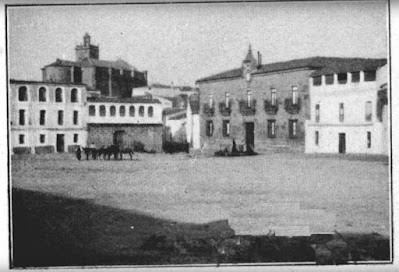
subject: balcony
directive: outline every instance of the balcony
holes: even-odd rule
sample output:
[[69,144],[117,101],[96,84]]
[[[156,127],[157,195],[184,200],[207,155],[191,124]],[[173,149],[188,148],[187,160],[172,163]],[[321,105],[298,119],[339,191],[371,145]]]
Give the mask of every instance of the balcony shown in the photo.
[[285,109],[287,113],[292,114],[298,114],[301,108],[301,100],[299,97],[296,104],[293,104],[292,98],[289,98],[285,99]]
[[271,115],[275,115],[277,113],[278,109],[278,101],[277,98],[274,105],[271,104],[273,103],[269,100],[264,100],[264,109],[267,114]]
[[239,107],[240,113],[244,116],[248,116],[255,115],[256,111],[256,99],[252,99],[250,104],[248,107],[248,101],[246,100],[240,100],[239,103]]
[[203,112],[206,116],[210,117],[214,116],[214,102],[211,107],[209,103],[203,103]]
[[225,102],[220,102],[219,105],[219,110],[222,116],[230,116],[231,112],[232,104],[232,100],[230,99],[227,104],[227,106]]

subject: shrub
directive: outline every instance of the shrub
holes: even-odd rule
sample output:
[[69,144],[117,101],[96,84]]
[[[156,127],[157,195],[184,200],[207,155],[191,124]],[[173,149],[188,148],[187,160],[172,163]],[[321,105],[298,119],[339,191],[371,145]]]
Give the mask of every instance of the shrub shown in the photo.
[[35,153],[38,154],[45,154],[54,153],[55,149],[54,150],[54,146],[48,145],[46,146],[36,146],[35,149]]
[[29,147],[14,147],[13,150],[14,154],[22,155],[23,154],[31,154],[31,148]]

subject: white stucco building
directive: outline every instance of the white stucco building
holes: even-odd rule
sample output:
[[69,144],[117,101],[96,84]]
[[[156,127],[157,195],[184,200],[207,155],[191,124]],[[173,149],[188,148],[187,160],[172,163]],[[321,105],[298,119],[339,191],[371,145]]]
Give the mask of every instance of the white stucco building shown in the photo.
[[365,59],[357,61],[353,60],[341,65],[331,65],[313,73],[309,80],[309,87],[311,118],[306,121],[305,153],[350,153],[387,154],[387,132],[384,128],[384,121],[387,117],[386,109],[380,110],[381,101],[379,97],[380,87],[388,82],[386,59]]
[[10,113],[10,134],[11,150],[13,154],[22,153],[30,153],[35,154],[74,151],[78,145],[84,145],[87,139],[86,120],[86,110],[85,106],[86,98],[86,86],[81,84],[65,83],[57,83],[33,81],[10,80],[9,89]]

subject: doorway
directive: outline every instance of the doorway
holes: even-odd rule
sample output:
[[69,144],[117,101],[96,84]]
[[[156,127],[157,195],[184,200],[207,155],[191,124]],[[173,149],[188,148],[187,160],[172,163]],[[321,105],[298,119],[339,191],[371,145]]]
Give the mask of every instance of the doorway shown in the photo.
[[246,143],[247,151],[250,152],[254,151],[254,123],[252,122],[247,122],[245,123],[246,139]]
[[65,152],[65,139],[64,141],[65,137],[64,134],[57,134],[56,137],[56,151],[61,153],[64,152]]
[[114,145],[118,145],[119,147],[123,148],[125,133],[125,131],[123,130],[118,130],[114,132],[113,139],[113,143]]
[[339,133],[339,153],[341,154],[345,154],[346,152],[346,140],[345,133]]

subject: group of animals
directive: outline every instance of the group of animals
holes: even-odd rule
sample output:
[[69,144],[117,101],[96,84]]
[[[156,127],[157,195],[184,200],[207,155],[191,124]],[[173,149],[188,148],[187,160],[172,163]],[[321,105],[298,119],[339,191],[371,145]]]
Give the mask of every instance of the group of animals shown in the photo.
[[82,156],[82,151],[85,155],[87,160],[89,160],[90,156],[91,156],[93,160],[101,159],[106,160],[106,159],[110,160],[113,155],[115,160],[117,159],[122,160],[123,158],[123,154],[129,154],[132,161],[134,153],[132,148],[121,148],[120,146],[116,145],[111,145],[107,147],[103,146],[101,148],[85,147],[81,148],[79,147],[76,152],[76,153],[78,160],[81,160]]

